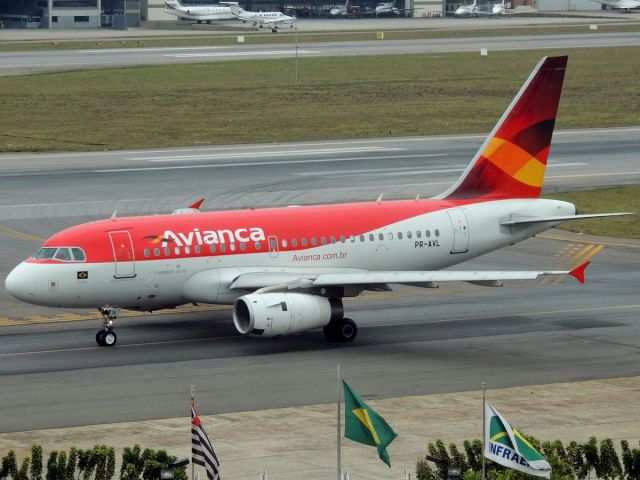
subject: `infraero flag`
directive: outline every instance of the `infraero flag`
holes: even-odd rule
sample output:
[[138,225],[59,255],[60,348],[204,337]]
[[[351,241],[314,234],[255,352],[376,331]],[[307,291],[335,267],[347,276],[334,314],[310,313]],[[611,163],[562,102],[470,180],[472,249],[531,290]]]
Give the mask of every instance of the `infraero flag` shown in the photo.
[[381,416],[371,409],[347,383],[343,381],[345,404],[345,437],[360,443],[367,445],[375,446],[378,452],[379,458],[383,461],[390,467],[390,459],[386,447],[394,440],[397,435]]
[[485,436],[485,457],[503,466],[536,476],[550,478],[551,472],[550,464],[543,457],[517,430],[513,429],[500,413],[487,401],[485,401]]

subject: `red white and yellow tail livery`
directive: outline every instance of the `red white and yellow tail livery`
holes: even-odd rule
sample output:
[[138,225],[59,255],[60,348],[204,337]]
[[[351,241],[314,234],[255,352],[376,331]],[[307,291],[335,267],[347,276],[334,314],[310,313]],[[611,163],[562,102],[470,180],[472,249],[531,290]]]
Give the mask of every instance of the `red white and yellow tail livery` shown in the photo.
[[542,275],[572,275],[583,281],[585,264],[571,271],[446,271],[442,269],[523,240],[566,220],[607,215],[577,215],[573,203],[539,199],[568,57],[551,57],[542,59],[456,184],[441,196],[430,199],[232,211],[200,212],[201,202],[167,215],[107,219],[72,227],[51,237],[35,255],[18,265],[6,279],[6,289],[17,298],[33,304],[60,307],[97,307],[104,316],[104,326],[95,337],[99,345],[115,345],[114,320],[120,308],[149,311],[190,303],[233,304],[233,321],[240,334],[273,337],[322,327],[330,340],[351,341],[357,336],[357,325],[343,314],[342,297],[357,295],[365,290],[387,289],[389,284],[408,284],[431,288],[443,282],[460,281],[495,287],[507,280],[535,279]]

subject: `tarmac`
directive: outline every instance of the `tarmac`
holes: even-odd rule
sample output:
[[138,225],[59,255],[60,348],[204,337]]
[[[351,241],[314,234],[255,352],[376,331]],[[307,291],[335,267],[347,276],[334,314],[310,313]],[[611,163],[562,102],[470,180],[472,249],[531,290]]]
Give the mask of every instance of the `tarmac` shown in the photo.
[[[221,463],[221,476],[226,480],[256,478],[259,470],[266,469],[271,480],[336,479],[336,403],[330,404],[206,416],[200,417]],[[640,441],[640,414],[636,407],[640,402],[640,377],[636,377],[509,388],[486,391],[487,399],[517,428],[540,439],[585,442],[593,435],[599,440],[610,437],[619,449],[620,439],[627,439],[633,447]],[[365,399],[399,434],[388,449],[393,467],[388,468],[379,460],[375,449],[343,439],[342,462],[353,480],[402,479],[406,468],[414,477],[416,461],[424,456],[427,443],[440,439],[461,445],[464,440],[482,437],[482,393],[479,380],[476,391],[376,400]],[[60,451],[70,447],[89,448],[98,443],[116,447],[118,459],[123,448],[137,443],[144,447],[161,448],[178,457],[190,457],[190,443],[189,398],[185,395],[185,417],[179,418],[0,434],[0,455],[11,449],[17,450],[18,456],[28,455],[33,442],[43,445],[46,456],[53,449]],[[215,403],[215,398],[197,398],[198,404]],[[350,384],[357,390],[359,380],[353,379]]]

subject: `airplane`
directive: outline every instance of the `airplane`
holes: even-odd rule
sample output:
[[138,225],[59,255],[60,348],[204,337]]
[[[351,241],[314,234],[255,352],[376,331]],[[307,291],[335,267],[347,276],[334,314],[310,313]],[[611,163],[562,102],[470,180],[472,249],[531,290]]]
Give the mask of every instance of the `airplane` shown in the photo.
[[381,15],[392,14],[397,15],[395,16],[400,16],[401,12],[412,10],[415,10],[415,8],[408,8],[400,9],[395,6],[395,1],[390,2],[382,2],[377,4],[374,10],[375,16],[377,17]]
[[572,275],[582,283],[587,262],[571,270],[513,271],[447,271],[443,269],[524,240],[568,220],[626,215],[630,213],[578,214],[573,203],[540,198],[568,57],[543,57],[455,184],[434,198],[384,201],[381,194],[375,201],[355,203],[206,212],[201,211],[202,200],[172,214],[111,218],[73,226],[50,237],[37,252],[14,268],[5,279],[6,290],[16,298],[32,304],[63,308],[97,308],[102,317],[102,327],[96,334],[97,345],[114,346],[117,340],[114,324],[120,310],[153,311],[189,304],[233,304],[232,316],[235,329],[243,335],[267,338],[322,328],[327,340],[341,342],[353,341],[358,332],[357,323],[344,315],[343,299],[367,290],[384,291],[396,284],[433,288],[452,281],[497,287],[510,280],[533,280],[546,275]]
[[222,2],[219,4],[196,6],[184,6],[180,4],[178,0],[164,0],[166,8],[163,10],[169,14],[185,20],[195,21],[199,23],[205,22],[210,24],[212,20],[218,20],[235,19],[235,17],[231,12],[229,5],[233,2]]
[[344,5],[338,5],[333,7],[329,12],[331,16],[338,17],[342,16],[343,17],[360,17],[360,7],[356,7],[352,6],[350,0],[346,0]]
[[495,3],[492,8],[492,15],[496,16],[499,15],[507,15],[507,8],[505,4],[505,0],[502,0],[501,3]]
[[595,0],[605,6],[609,7],[613,9],[624,9],[626,13],[630,13],[630,9],[636,8],[640,8],[640,0]]
[[252,26],[262,28],[266,25],[270,27],[273,33],[277,33],[278,26],[284,24],[289,24],[292,29],[297,19],[293,16],[288,16],[280,12],[254,12],[246,11],[236,4],[231,4],[230,6],[231,12],[234,16],[246,22],[252,22]]
[[460,17],[470,15],[468,16],[473,16],[477,17],[479,13],[477,5],[477,0],[474,0],[472,5],[463,5],[458,8],[454,13],[455,17]]

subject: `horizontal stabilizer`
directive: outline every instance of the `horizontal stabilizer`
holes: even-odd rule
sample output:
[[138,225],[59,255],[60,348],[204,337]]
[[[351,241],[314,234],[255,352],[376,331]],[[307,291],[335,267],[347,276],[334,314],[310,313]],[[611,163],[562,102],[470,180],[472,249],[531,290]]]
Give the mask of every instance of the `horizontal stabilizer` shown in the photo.
[[633,215],[633,212],[619,212],[617,213],[589,214],[577,215],[561,216],[539,217],[535,217],[517,216],[513,215],[499,223],[503,226],[508,226],[528,224],[552,222],[560,222],[574,220],[610,217],[618,216]]

